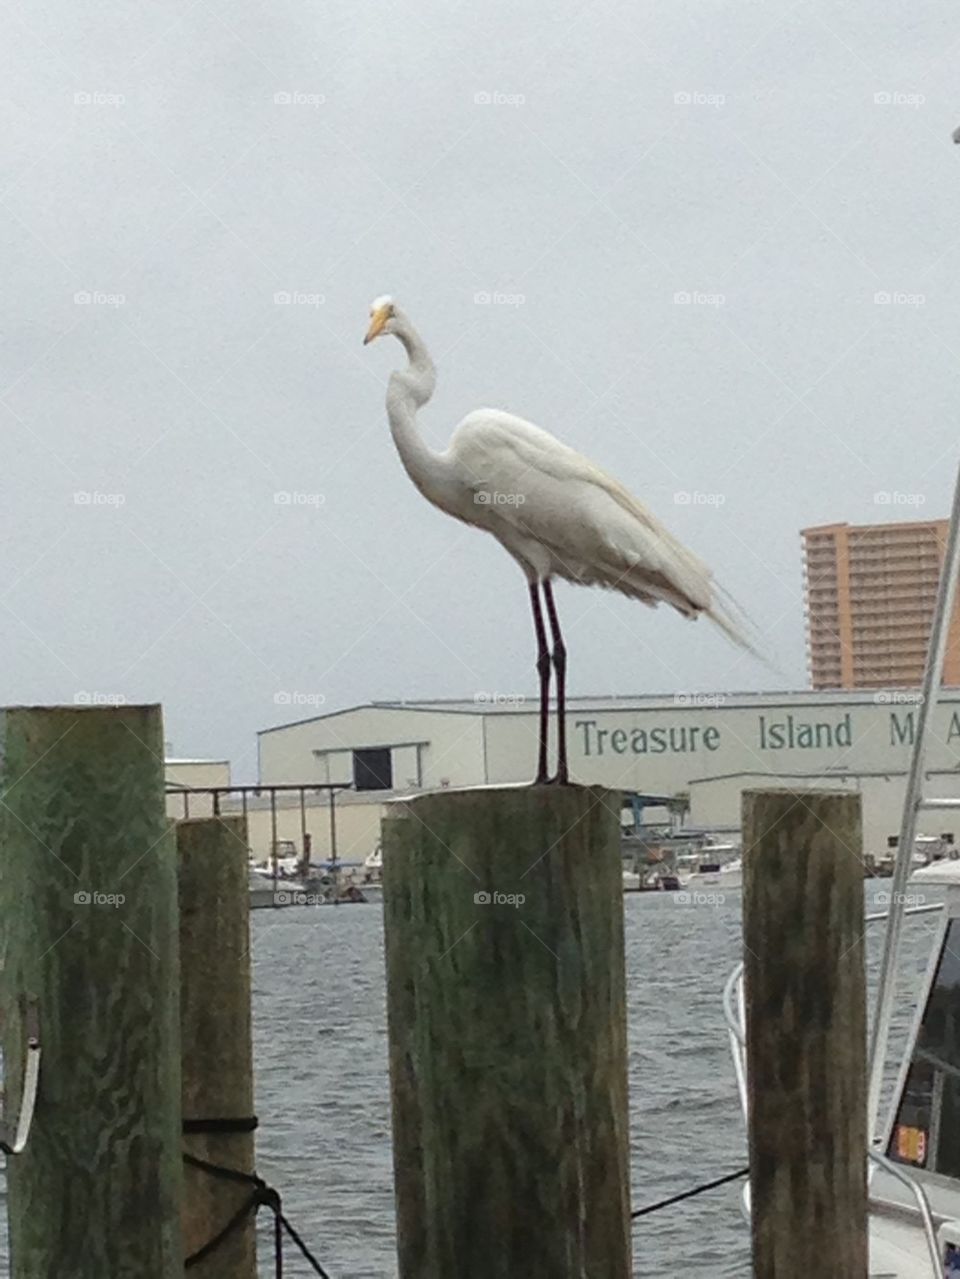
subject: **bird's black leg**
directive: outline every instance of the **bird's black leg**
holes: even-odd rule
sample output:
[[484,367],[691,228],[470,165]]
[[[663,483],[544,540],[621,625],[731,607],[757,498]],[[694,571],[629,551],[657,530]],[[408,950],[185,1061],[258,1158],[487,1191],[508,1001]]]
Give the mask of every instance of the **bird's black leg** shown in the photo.
[[559,620],[550,581],[545,579],[543,588],[554,646],[553,651],[553,664],[556,672],[557,690],[557,733],[558,747],[557,772],[553,782],[565,786],[569,781],[566,745],[565,705],[566,685],[566,650],[560,628]]
[[534,785],[548,782],[547,769],[549,711],[549,686],[551,662],[539,593],[538,582],[530,582],[530,593],[537,643],[537,659],[536,668],[538,673],[540,693],[538,765]]

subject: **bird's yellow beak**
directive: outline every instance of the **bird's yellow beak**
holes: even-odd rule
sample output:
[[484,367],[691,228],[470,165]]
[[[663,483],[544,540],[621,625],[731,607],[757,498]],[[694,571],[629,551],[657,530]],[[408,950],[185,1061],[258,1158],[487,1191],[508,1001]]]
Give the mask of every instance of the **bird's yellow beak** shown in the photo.
[[386,324],[390,317],[390,308],[387,306],[383,306],[373,313],[369,327],[364,339],[364,345],[368,344],[381,334]]

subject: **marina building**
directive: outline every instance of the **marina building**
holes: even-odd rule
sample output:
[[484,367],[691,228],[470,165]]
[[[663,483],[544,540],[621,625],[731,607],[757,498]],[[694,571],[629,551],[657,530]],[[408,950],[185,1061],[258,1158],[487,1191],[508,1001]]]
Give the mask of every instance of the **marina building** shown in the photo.
[[[948,520],[936,520],[853,526],[843,523],[802,529],[809,676],[812,689],[879,689],[917,686],[921,683],[947,536]],[[950,625],[943,684],[960,686],[960,601]]]
[[[914,690],[885,690],[764,693],[695,693],[661,696],[571,698],[567,708],[571,773],[576,780],[628,791],[686,798],[688,827],[729,832],[739,828],[741,791],[757,786],[834,787],[859,790],[863,796],[865,851],[882,858],[897,834],[919,696]],[[537,748],[537,699],[490,694],[470,701],[381,702],[350,708],[263,730],[259,735],[259,783],[343,785],[335,799],[338,855],[359,861],[376,847],[380,821],[391,799],[426,789],[525,782],[532,776]],[[928,767],[934,793],[960,798],[960,689],[946,691],[936,710]],[[316,858],[329,855],[329,796],[310,809],[309,827]],[[921,833],[938,836],[948,833],[951,818],[925,813]],[[296,842],[301,818],[292,808],[279,833]]]
[[[230,783],[230,766],[228,761],[199,758],[168,758],[164,762],[165,781],[168,789],[166,807],[169,816],[179,818],[185,816],[184,807],[175,790],[189,791],[217,787],[228,787]],[[198,817],[212,815],[213,809],[211,797],[202,793],[193,800],[189,815]]]

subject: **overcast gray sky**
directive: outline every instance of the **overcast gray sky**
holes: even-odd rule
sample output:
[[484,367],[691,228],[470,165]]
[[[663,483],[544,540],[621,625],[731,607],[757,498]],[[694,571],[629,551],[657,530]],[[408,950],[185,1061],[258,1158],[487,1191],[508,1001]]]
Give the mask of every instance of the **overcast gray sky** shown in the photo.
[[801,686],[805,682],[799,529],[809,523],[945,516],[960,448],[960,151],[949,138],[960,117],[960,15],[946,2],[660,0],[657,4],[419,0],[156,3],[43,4],[10,8],[0,66],[5,121],[0,224],[5,257],[0,378],[4,446],[0,701],[72,702],[78,694],[162,701],[175,753],[230,756],[241,779],[253,776],[257,728],[370,699],[531,692],[533,644],[523,578],[496,542],[433,511],[411,486],[394,452],[383,410],[384,381],[403,353],[391,340],[361,348],[370,298],[392,292],[431,345],[441,380],[422,429],[440,447],[464,412],[487,403],[526,415],[616,474],[711,565],[756,622],[785,676],[772,675],[706,627],[608,595],[560,586],[573,694]]

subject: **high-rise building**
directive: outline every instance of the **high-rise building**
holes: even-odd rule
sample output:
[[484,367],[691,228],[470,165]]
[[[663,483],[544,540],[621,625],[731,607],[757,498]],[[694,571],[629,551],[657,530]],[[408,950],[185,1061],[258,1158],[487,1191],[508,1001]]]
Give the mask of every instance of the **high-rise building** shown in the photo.
[[[912,687],[921,684],[948,528],[946,519],[857,526],[841,523],[804,529],[804,580],[809,674],[812,689]],[[960,685],[960,602],[950,623],[943,681],[950,685]]]

